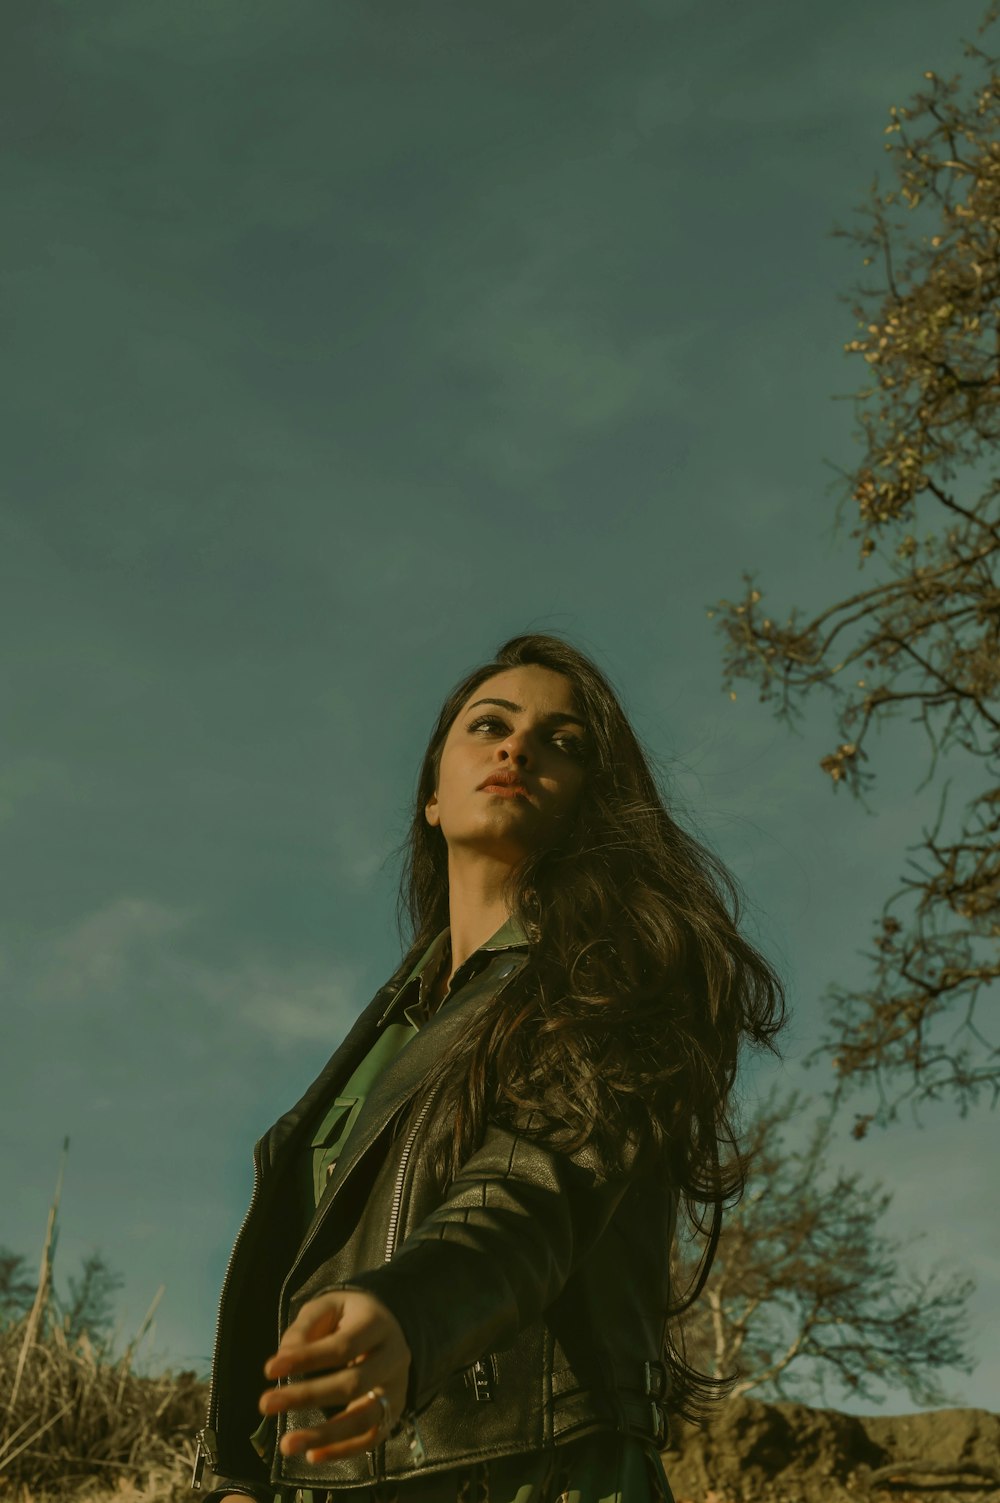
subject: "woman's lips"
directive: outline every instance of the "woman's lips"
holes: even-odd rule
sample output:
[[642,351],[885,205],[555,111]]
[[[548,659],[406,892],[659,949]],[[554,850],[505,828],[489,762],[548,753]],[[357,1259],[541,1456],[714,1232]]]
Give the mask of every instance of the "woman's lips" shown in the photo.
[[527,797],[527,790],[519,785],[487,784],[480,790],[482,791],[508,797],[521,795],[519,796]]

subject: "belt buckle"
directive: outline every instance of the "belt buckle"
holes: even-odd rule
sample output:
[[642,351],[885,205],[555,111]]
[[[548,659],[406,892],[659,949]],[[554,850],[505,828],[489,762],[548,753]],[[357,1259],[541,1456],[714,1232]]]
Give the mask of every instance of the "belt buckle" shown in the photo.
[[667,1385],[667,1376],[665,1366],[658,1361],[645,1360],[643,1366],[643,1392],[650,1400],[651,1419],[655,1442],[659,1445],[666,1438],[667,1430],[665,1416],[658,1400],[663,1398]]

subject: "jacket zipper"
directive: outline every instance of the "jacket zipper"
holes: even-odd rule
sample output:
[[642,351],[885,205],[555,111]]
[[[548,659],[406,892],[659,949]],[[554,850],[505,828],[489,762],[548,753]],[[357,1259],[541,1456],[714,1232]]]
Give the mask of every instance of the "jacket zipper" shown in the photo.
[[[389,1227],[384,1257],[385,1262],[391,1261],[395,1248],[405,1171],[416,1135],[440,1086],[440,1082],[425,1101],[411,1129],[403,1149],[397,1174],[390,1214]],[[490,1371],[480,1358],[467,1369],[477,1401],[492,1401],[494,1397]],[[424,1458],[423,1447],[414,1419],[404,1421],[407,1427],[409,1447],[417,1464],[421,1464]]]
[[408,1161],[416,1135],[425,1118],[430,1107],[441,1086],[440,1081],[425,1100],[416,1119],[411,1128],[403,1148],[397,1173],[390,1211],[388,1232],[383,1262],[390,1262],[394,1253],[405,1173]]
[[[390,1262],[394,1253],[400,1213],[403,1187],[406,1169],[416,1136],[441,1086],[440,1081],[426,1098],[410,1130],[403,1148],[397,1173],[390,1210],[389,1224],[383,1262]],[[422,1466],[426,1460],[425,1446],[414,1416],[403,1416],[403,1424],[409,1449],[415,1465]]]
[[197,1448],[190,1485],[192,1491],[201,1491],[202,1485],[202,1477],[206,1462],[210,1462],[214,1470],[218,1463],[215,1432],[206,1425],[196,1433]]
[[[390,1212],[389,1227],[384,1258],[385,1263],[391,1261],[394,1252],[405,1171],[416,1135],[429,1109],[443,1082],[439,1081],[425,1100],[404,1144],[396,1179]],[[503,985],[497,989],[497,994],[504,989]],[[504,982],[505,987],[510,982]]]
[[219,1297],[212,1367],[211,1371],[205,1425],[196,1435],[197,1449],[191,1481],[191,1490],[201,1491],[201,1480],[206,1460],[216,1469],[219,1461],[215,1426],[215,1382],[219,1356],[219,1343],[223,1305],[238,1247],[242,1239],[256,1202],[259,1192],[261,1173],[258,1142],[254,1147],[253,1154],[254,1177],[251,1198],[231,1251],[223,1279]]

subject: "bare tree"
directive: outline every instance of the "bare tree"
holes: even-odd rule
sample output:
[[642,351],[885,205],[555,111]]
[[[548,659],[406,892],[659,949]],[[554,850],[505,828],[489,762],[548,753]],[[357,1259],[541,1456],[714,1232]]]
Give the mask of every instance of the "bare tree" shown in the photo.
[[70,1343],[75,1344],[85,1333],[96,1355],[107,1355],[110,1345],[110,1331],[114,1320],[113,1297],[123,1286],[122,1276],[112,1269],[102,1253],[95,1251],[83,1258],[79,1278],[69,1276],[67,1297],[55,1297],[58,1318]]
[[0,1246],[0,1327],[15,1324],[26,1317],[32,1306],[36,1286],[27,1271],[26,1257],[22,1254],[15,1253],[5,1246]]
[[818,1394],[824,1401],[831,1378],[842,1391],[872,1402],[889,1386],[904,1386],[914,1403],[926,1405],[950,1402],[935,1376],[943,1367],[971,1371],[965,1305],[974,1287],[972,1280],[939,1270],[924,1276],[901,1267],[900,1246],[879,1229],[892,1198],[880,1185],[826,1166],[838,1101],[817,1118],[801,1150],[787,1147],[787,1128],[803,1113],[803,1097],[794,1092],[780,1099],[773,1091],[747,1130],[745,1150],[752,1161],[746,1194],[724,1221],[715,1263],[702,1297],[685,1318],[687,1350],[717,1377],[738,1373],[733,1396],[757,1389],[760,1397],[783,1399]]
[[[35,1340],[46,1340],[56,1325],[71,1346],[86,1335],[91,1351],[101,1358],[110,1355],[110,1332],[114,1317],[112,1302],[125,1281],[111,1266],[102,1252],[95,1250],[83,1258],[78,1276],[69,1275],[67,1293],[61,1296],[53,1281],[59,1219],[58,1213],[69,1146],[69,1137],[65,1137],[55,1193],[50,1207],[39,1272],[34,1281],[28,1276],[25,1256],[0,1245],[0,1330],[13,1325],[25,1324],[24,1353]],[[18,1365],[18,1380],[23,1369],[23,1360]]]
[[[837,790],[843,784],[857,798],[875,779],[864,768],[871,728],[907,709],[923,725],[931,751],[927,781],[940,776],[938,754],[957,748],[978,771],[980,789],[943,834],[946,784],[934,824],[910,850],[922,852],[876,918],[871,984],[853,992],[833,986],[829,1028],[821,1046],[845,1082],[873,1081],[880,1097],[876,1111],[858,1117],[856,1135],[891,1118],[902,1100],[947,1096],[964,1112],[983,1090],[1000,1098],[1000,1057],[995,1020],[983,1020],[979,994],[1000,976],[1000,675],[1000,484],[995,459],[1000,431],[1000,82],[995,59],[968,42],[964,52],[984,64],[985,79],[960,93],[958,75],[948,82],[931,72],[908,108],[891,107],[886,144],[899,184],[881,197],[874,179],[865,228],[832,231],[859,242],[882,277],[877,287],[856,287],[859,334],[844,347],[867,364],[866,386],[854,395],[862,453],[841,500],[856,505],[860,569],[876,560],[879,579],[800,622],[797,608],[779,625],[747,571],[744,598],[709,610],[726,637],[724,683],[749,679],[789,725],[810,689],[820,684],[834,697],[838,745],[818,764]],[[999,18],[1000,0],[991,0],[980,35]],[[919,537],[918,500],[933,529]],[[890,224],[887,209],[905,203],[907,215]]]

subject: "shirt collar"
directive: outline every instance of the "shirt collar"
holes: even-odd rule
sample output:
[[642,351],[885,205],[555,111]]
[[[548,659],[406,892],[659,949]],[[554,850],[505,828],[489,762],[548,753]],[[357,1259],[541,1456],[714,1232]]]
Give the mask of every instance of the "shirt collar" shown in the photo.
[[[446,926],[436,935],[408,975],[379,1020],[381,1025],[394,1012],[404,993],[416,989],[417,999],[404,1009],[404,1014],[412,1024],[421,1011],[426,995],[446,958],[449,946],[450,926]],[[482,961],[477,962],[476,957],[517,948],[528,948],[530,943],[526,932],[515,916],[511,915],[466,961],[461,969],[463,982],[470,973],[481,968]]]
[[[497,951],[512,948],[527,947],[530,942],[523,927],[515,916],[511,915],[474,953],[482,951]],[[450,926],[445,926],[432,941],[404,981],[404,986],[426,971],[429,977],[433,975],[448,946],[450,935]]]

